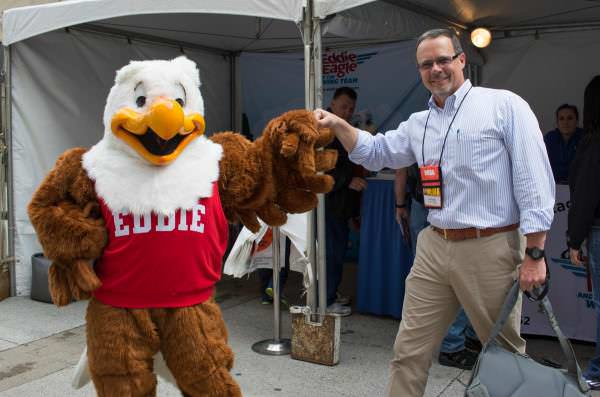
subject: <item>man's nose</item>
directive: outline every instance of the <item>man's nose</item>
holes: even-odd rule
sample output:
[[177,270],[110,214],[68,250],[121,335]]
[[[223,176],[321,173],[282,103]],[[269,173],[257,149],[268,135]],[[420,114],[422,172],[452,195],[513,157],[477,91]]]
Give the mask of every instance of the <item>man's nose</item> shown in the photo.
[[442,67],[436,62],[434,60],[431,71],[434,73],[440,73],[442,71]]

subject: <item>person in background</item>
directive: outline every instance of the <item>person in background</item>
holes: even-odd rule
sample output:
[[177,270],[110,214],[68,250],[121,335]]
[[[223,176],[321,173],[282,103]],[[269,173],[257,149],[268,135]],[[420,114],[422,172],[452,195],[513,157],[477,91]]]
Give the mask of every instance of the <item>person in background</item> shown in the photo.
[[[272,280],[273,269],[261,268],[257,270],[260,282],[261,304],[265,305],[269,305],[273,303],[273,298],[274,294],[273,289],[273,278]],[[283,293],[288,277],[290,265],[290,260],[291,240],[286,235],[285,241],[284,266],[280,271],[279,281],[280,301],[283,306],[287,307],[289,305]]]
[[[355,175],[355,165],[348,159],[348,155],[337,138],[326,148],[338,151],[338,158],[335,168],[328,173],[333,176],[335,182],[331,191],[325,195],[326,219],[326,244],[327,312],[344,316],[351,315],[351,310],[348,298],[338,294],[338,288],[342,280],[344,259],[348,244],[349,226],[349,221],[359,213],[360,192],[367,187],[367,180]],[[339,87],[334,94],[329,109],[334,114],[348,122],[352,119],[358,94],[350,87]]]
[[579,116],[577,107],[569,104],[563,104],[556,109],[556,116],[557,128],[549,132],[544,136],[544,140],[553,173],[556,183],[567,184],[569,175],[569,167],[575,156],[577,146],[583,134],[583,130],[577,126]]
[[571,193],[571,206],[568,216],[568,242],[571,262],[580,266],[584,265],[581,250],[582,243],[587,239],[587,247],[592,283],[594,306],[597,314],[596,325],[596,354],[589,362],[584,376],[591,388],[596,390],[600,389],[600,75],[593,78],[587,86],[584,93],[583,129],[585,133],[572,165],[569,178],[569,185]]
[[[396,220],[401,227],[403,222],[407,222],[409,226],[410,242],[413,259],[415,258],[418,233],[430,224],[427,220],[428,209],[424,207],[422,187],[417,163],[412,166],[396,170],[394,191],[396,198]],[[461,306],[459,313],[442,341],[438,361],[441,365],[471,370],[475,363],[482,346],[465,313]],[[405,193],[408,185],[409,194]]]

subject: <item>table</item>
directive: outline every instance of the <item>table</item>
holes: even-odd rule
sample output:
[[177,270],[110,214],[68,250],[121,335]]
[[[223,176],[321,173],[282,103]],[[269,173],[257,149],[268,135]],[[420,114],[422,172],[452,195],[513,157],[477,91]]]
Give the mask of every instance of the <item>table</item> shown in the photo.
[[401,317],[404,294],[404,284],[412,263],[412,254],[408,246],[404,243],[400,227],[395,220],[395,200],[393,180],[385,180],[373,178],[368,178],[368,186],[362,197],[359,259],[357,287],[357,308],[359,312],[381,315],[387,315],[397,318]]

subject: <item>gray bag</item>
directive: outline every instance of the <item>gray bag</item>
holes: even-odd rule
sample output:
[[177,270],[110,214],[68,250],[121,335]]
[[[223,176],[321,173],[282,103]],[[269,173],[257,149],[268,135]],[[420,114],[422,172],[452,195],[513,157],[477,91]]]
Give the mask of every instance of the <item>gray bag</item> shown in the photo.
[[496,339],[503,327],[518,298],[519,290],[519,284],[517,279],[506,297],[499,317],[496,322],[489,339],[484,345],[472,373],[471,379],[465,393],[466,397],[528,397],[533,396],[556,397],[573,397],[590,396],[589,387],[583,378],[573,350],[569,341],[561,331],[547,295],[540,302],[540,307],[546,314],[559,340],[561,348],[567,359],[567,370],[545,366],[535,361],[526,355],[511,352],[500,346]]

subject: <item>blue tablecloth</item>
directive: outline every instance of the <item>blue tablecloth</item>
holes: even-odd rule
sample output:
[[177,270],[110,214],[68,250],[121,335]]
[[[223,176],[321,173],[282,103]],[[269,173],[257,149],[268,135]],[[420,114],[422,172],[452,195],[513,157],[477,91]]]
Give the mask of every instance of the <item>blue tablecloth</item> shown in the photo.
[[361,312],[392,316],[400,319],[403,304],[405,280],[412,264],[412,255],[408,246],[404,243],[400,227],[395,220],[395,204],[394,185],[392,180],[380,180],[370,179],[362,197],[360,239],[357,302],[357,310]]

